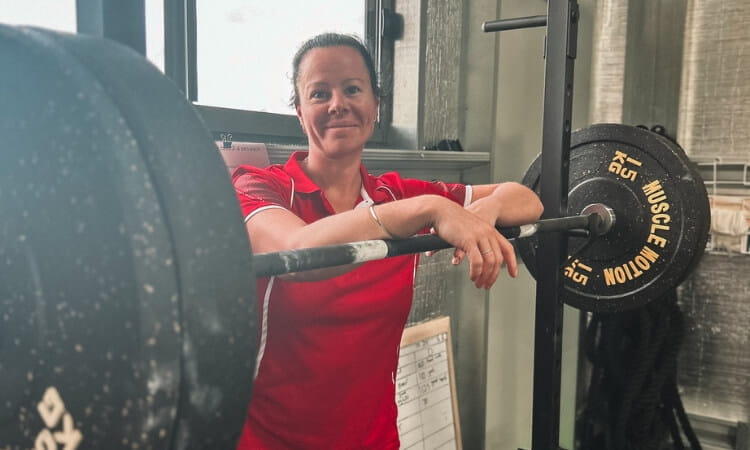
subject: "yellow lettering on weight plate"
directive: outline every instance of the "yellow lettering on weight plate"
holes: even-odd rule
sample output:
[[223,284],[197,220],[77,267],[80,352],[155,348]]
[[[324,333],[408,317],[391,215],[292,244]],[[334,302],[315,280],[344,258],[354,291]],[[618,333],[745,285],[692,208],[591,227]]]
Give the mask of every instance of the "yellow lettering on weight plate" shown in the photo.
[[670,208],[667,195],[661,185],[659,179],[643,185],[642,189],[647,198],[648,203],[651,205],[649,210],[652,214],[649,232],[646,242],[656,245],[663,248],[668,244],[668,240],[659,234],[663,231],[669,231],[671,227],[668,225],[672,220],[670,215],[666,213]]
[[614,173],[624,179],[627,179],[634,182],[638,173],[637,169],[625,166],[628,165],[638,167],[642,166],[642,162],[631,157],[622,151],[616,150],[614,155],[608,168],[609,172]]
[[569,278],[573,281],[585,287],[590,277],[580,272],[583,271],[590,273],[594,270],[591,267],[583,263],[576,259],[569,265],[564,268],[564,272],[565,276]]
[[639,253],[635,257],[623,264],[615,267],[607,268],[603,269],[605,284],[609,286],[626,283],[639,277],[652,268],[653,263],[659,258],[660,255],[647,246],[644,246]]

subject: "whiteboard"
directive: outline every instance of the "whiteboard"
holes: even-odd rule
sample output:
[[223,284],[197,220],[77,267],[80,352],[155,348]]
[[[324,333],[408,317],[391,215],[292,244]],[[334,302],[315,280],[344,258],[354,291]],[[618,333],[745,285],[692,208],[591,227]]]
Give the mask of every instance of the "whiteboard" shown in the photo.
[[402,450],[461,450],[461,442],[450,335],[450,323],[448,317],[442,317],[405,329],[402,337],[396,381],[396,401],[398,408],[398,427]]

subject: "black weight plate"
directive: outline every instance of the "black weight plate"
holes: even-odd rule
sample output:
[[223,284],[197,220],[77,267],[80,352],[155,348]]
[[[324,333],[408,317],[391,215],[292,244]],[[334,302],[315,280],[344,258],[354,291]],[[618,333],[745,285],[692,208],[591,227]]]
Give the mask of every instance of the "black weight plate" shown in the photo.
[[193,108],[171,81],[133,50],[109,42],[78,35],[61,35],[55,40],[83,62],[117,104],[132,130],[160,197],[163,213],[170,228],[170,237],[175,248],[180,290],[183,336],[183,385],[175,439],[172,448],[228,448],[233,446],[240,433],[248,408],[256,348],[255,280],[251,265],[248,239],[237,201],[222,159],[206,127]]
[[181,340],[179,326],[178,286],[168,228],[162,219],[159,202],[133,136],[122,115],[93,77],[63,50],[41,38],[34,30],[0,26],[0,195],[0,381],[3,399],[0,403],[0,440],[4,448],[77,448],[110,448],[115,446],[166,447],[171,439],[179,398]]
[[[568,214],[578,214],[590,203],[603,203],[614,210],[616,217],[615,227],[606,235],[595,239],[570,238],[568,252],[571,256],[562,269],[564,277],[562,299],[572,306],[591,311],[604,312],[622,311],[640,306],[678,285],[692,265],[701,240],[705,244],[706,221],[710,221],[710,212],[698,197],[702,186],[701,180],[696,178],[687,158],[678,146],[668,145],[663,137],[639,128],[613,124],[598,124],[574,132],[571,137],[570,170],[568,201]],[[537,239],[518,241],[519,252],[530,271],[535,274],[537,247]],[[532,163],[522,182],[535,190],[539,190],[540,162],[539,157]]]
[[[2,215],[24,217],[27,208],[42,213],[2,229],[3,261],[14,270],[1,274],[0,303],[5,321],[27,321],[30,328],[63,321],[53,311],[61,305],[56,297],[76,298],[72,310],[81,312],[77,328],[85,329],[88,340],[116,350],[89,354],[82,345],[64,346],[71,334],[72,325],[50,331],[44,351],[58,356],[53,365],[45,352],[34,371],[26,370],[17,354],[1,357],[0,373],[16,375],[10,386],[33,377],[37,386],[21,393],[15,402],[6,402],[0,439],[28,449],[41,432],[64,429],[62,418],[53,430],[40,421],[36,403],[58,392],[87,448],[105,448],[116,445],[144,448],[231,448],[239,433],[249,398],[255,344],[254,283],[247,240],[226,171],[202,122],[174,86],[137,54],[118,45],[89,38],[25,29],[15,30],[5,27],[9,59],[18,70],[3,86],[14,101],[3,105],[3,124],[12,130],[3,144],[3,167],[17,176],[0,185],[0,200],[6,192],[20,200],[7,203]],[[77,272],[54,278],[36,266],[49,254],[55,254],[57,265],[74,267],[81,260],[97,261],[95,283]],[[54,184],[19,193],[15,186],[35,177],[16,166],[30,159],[48,161],[52,166],[38,175]],[[53,243],[42,250],[21,248],[13,240],[19,229],[53,226],[38,216],[49,211],[60,233],[25,233],[27,243]],[[31,348],[20,328],[3,327],[0,342],[18,342],[17,353]],[[55,208],[69,198],[85,198],[97,205],[95,217],[72,208]],[[69,181],[54,170],[63,161],[62,172],[83,185],[63,185]],[[16,52],[31,55],[26,65],[17,63]],[[82,223],[87,232],[84,238],[73,233]],[[57,195],[37,200],[47,190]],[[107,295],[107,302],[96,302],[97,295]],[[35,347],[30,352],[36,359],[41,352]],[[18,148],[20,153],[4,152],[5,148]],[[34,308],[24,302],[34,296]]]

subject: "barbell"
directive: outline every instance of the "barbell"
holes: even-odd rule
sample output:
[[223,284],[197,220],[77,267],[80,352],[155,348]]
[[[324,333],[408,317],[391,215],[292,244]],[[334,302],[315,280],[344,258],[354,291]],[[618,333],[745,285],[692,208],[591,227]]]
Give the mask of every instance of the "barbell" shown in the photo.
[[[371,240],[269,253],[260,253],[252,256],[256,265],[255,272],[256,277],[265,277],[350,264],[355,264],[403,255],[450,248],[453,246],[436,235],[421,235],[403,239],[395,240],[391,239]],[[585,206],[579,215],[537,221],[531,224],[509,227],[497,227],[498,232],[509,239],[527,238],[542,232],[563,231],[586,236],[600,236],[606,234],[616,221],[614,210],[599,203]]]
[[[5,396],[0,404],[0,444],[5,448],[107,448],[113,445],[135,448],[231,448],[239,435],[251,395],[256,348],[256,277],[362,261],[363,255],[337,260],[331,253],[350,254],[359,244],[252,255],[233,189],[212,138],[198,114],[171,81],[132,50],[105,40],[32,28],[0,26],[0,284],[0,381]],[[553,218],[502,232],[513,239],[527,268],[535,274],[538,245],[534,236],[541,232],[568,232],[570,256],[561,269],[565,275],[563,299],[570,304],[595,311],[620,311],[641,305],[678,284],[697,263],[706,241],[710,219],[706,189],[681,148],[666,138],[640,128],[599,124],[574,132],[571,139],[569,217]],[[447,247],[439,237],[431,235],[365,244],[381,248],[371,259]],[[535,159],[522,182],[538,190],[540,158]]]

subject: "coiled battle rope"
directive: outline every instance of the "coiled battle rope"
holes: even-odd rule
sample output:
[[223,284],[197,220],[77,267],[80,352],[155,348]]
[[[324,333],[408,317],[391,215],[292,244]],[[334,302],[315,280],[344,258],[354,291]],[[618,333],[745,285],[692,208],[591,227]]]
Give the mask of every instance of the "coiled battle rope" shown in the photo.
[[684,334],[684,319],[678,305],[676,291],[672,290],[664,296],[636,310],[612,314],[594,313],[590,316],[583,343],[586,355],[591,364],[590,382],[587,396],[577,423],[578,447],[583,450],[659,450],[666,448],[685,449],[683,434],[687,439],[690,450],[699,450],[701,446],[688,420],[677,387],[677,358]]

